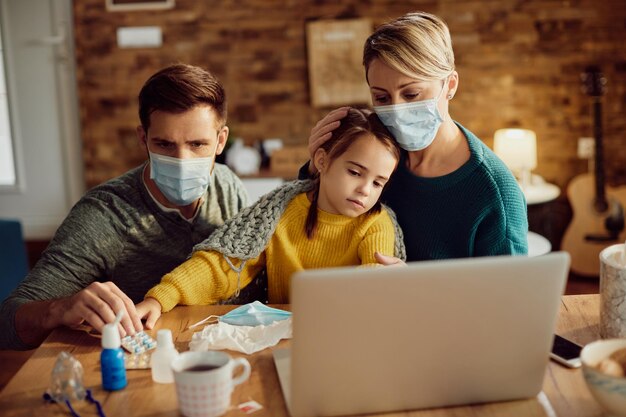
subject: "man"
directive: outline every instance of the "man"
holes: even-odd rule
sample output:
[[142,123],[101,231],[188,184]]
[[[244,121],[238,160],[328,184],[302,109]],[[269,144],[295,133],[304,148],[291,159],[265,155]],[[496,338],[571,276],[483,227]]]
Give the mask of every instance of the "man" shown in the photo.
[[105,323],[112,322],[117,312],[124,310],[121,335],[136,333],[143,328],[133,303],[141,301],[147,290],[159,282],[162,276],[184,261],[190,254],[194,245],[206,239],[214,229],[247,205],[247,194],[240,180],[226,166],[215,163],[215,157],[223,151],[228,135],[226,123],[226,100],[223,88],[211,74],[200,68],[188,65],[176,64],[159,71],[145,83],[139,95],[139,114],[141,125],[137,127],[138,138],[148,158],[144,164],[89,191],[73,208],[58,230],[42,257],[25,279],[0,307],[0,349],[27,349],[39,345],[52,330],[59,326],[75,326],[85,322],[100,331]]

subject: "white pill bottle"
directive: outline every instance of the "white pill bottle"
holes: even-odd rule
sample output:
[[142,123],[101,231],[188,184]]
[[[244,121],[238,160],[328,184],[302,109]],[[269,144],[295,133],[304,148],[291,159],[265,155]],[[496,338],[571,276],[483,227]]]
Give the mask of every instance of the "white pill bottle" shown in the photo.
[[156,383],[174,383],[174,378],[171,366],[172,362],[179,354],[173,343],[171,330],[167,329],[162,329],[157,332],[157,345],[156,349],[152,354],[150,362],[152,378]]

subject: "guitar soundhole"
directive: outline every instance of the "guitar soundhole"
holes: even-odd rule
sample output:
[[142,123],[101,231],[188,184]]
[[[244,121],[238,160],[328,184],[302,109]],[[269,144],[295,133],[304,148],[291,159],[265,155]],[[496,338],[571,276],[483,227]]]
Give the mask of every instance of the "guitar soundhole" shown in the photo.
[[604,223],[604,227],[607,232],[607,235],[591,234],[585,235],[585,240],[595,242],[609,242],[618,240],[619,234],[623,231],[625,226],[623,205],[620,202],[612,198],[609,205],[607,202],[607,208],[610,208],[608,215],[605,219]]

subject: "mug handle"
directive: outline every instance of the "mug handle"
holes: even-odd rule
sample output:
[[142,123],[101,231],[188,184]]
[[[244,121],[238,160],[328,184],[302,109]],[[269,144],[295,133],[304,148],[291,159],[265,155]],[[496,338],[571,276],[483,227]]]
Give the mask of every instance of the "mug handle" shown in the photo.
[[238,366],[243,367],[242,374],[232,380],[233,387],[238,385],[247,380],[251,373],[251,366],[248,361],[244,358],[233,358],[233,364],[232,368],[234,372]]

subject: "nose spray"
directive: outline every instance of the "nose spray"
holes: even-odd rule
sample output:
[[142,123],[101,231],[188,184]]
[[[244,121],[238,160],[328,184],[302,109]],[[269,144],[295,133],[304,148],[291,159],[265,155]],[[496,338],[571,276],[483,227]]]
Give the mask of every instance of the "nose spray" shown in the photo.
[[118,326],[124,314],[124,310],[120,310],[118,313],[114,322],[104,326],[102,337],[102,350],[100,359],[101,365],[102,385],[105,390],[112,391],[123,389],[127,384],[126,371],[124,361],[124,354],[121,348],[121,341]]

